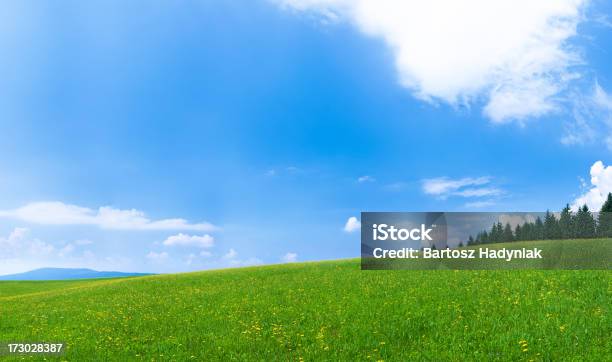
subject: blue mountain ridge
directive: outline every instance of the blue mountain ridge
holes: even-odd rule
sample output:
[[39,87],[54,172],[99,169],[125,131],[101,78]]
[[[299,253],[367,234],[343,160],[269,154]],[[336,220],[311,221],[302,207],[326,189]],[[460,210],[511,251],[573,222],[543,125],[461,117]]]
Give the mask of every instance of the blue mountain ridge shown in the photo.
[[112,278],[138,276],[153,275],[150,273],[131,273],[112,271],[99,271],[83,268],[42,268],[20,273],[0,276],[0,280],[60,280],[81,279],[104,278]]

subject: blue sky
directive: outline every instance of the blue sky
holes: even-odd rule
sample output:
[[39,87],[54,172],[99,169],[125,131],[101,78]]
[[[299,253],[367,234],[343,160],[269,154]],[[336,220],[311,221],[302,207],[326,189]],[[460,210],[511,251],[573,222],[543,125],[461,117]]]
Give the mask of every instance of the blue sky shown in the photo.
[[[433,8],[389,2],[307,0],[205,1],[151,1],[7,1],[0,16],[1,81],[0,94],[0,274],[46,266],[88,267],[131,271],[170,272],[276,262],[328,259],[359,256],[359,233],[345,223],[361,211],[536,211],[561,208],[566,202],[586,203],[597,209],[602,196],[612,189],[612,168],[608,168],[612,144],[612,6],[603,1],[558,1],[535,6],[520,2],[466,2],[455,10],[451,2],[438,1]],[[499,11],[510,3],[512,11]]]

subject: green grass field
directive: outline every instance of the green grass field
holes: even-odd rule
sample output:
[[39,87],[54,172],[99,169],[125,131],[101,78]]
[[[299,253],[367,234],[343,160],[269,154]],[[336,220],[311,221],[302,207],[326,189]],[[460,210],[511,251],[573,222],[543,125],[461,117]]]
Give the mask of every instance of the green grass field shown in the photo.
[[63,360],[242,360],[257,361],[280,360],[386,361],[543,360],[608,361],[612,359],[612,272],[605,270],[421,270],[360,271],[359,259],[291,264],[179,274],[117,279],[57,282],[0,282],[0,341],[65,342],[67,347]]

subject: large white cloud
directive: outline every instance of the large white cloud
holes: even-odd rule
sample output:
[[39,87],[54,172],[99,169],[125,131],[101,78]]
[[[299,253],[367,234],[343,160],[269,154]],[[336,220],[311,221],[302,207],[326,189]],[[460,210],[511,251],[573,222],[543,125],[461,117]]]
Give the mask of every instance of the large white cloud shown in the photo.
[[592,187],[586,192],[575,200],[572,205],[572,209],[575,210],[579,207],[585,204],[588,206],[591,211],[599,211],[609,193],[612,192],[612,166],[604,166],[603,161],[597,161],[592,165],[590,170],[591,182]]
[[582,62],[577,52],[567,44],[576,33],[577,26],[583,19],[582,12],[588,0],[463,0],[398,1],[390,0],[272,0],[286,8],[319,13],[327,20],[347,20],[365,34],[383,39],[393,52],[400,83],[411,90],[417,97],[432,101],[441,100],[454,105],[485,101],[484,114],[496,123],[545,115],[558,109],[558,97],[578,75],[572,70],[572,66]]
[[10,217],[31,223],[47,225],[94,225],[106,229],[141,230],[179,230],[212,231],[217,228],[208,222],[197,223],[190,223],[184,219],[178,218],[155,220],[148,219],[143,212],[135,209],[123,210],[105,206],[101,207],[96,210],[80,206],[55,201],[51,202],[36,202],[27,204],[17,209],[0,211],[0,217]]

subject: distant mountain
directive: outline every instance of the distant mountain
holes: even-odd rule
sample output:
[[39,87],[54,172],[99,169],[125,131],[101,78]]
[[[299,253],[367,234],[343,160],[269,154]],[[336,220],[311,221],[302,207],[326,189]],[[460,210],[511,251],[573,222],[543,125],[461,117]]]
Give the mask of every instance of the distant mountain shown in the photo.
[[112,271],[98,271],[90,269],[54,268],[42,268],[22,273],[0,276],[0,280],[57,280],[80,279],[103,278],[109,278],[126,277],[152,275],[147,273],[128,273]]

